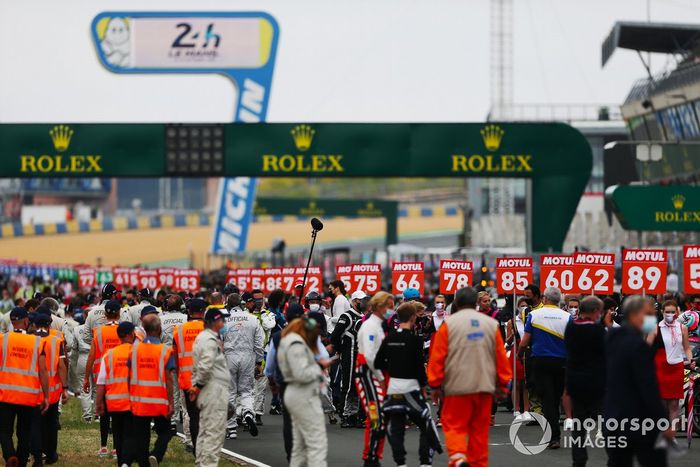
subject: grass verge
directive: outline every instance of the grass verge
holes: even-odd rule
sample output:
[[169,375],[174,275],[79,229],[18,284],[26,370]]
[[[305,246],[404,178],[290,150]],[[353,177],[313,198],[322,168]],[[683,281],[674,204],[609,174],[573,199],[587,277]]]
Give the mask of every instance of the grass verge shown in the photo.
[[[63,467],[115,465],[116,461],[112,459],[99,459],[96,454],[100,447],[100,440],[99,423],[92,423],[88,424],[82,421],[80,405],[78,400],[71,398],[68,403],[63,407],[60,419],[62,428],[59,432],[58,441],[59,462],[55,466]],[[184,446],[179,437],[173,437],[169,444],[167,453],[161,465],[162,467],[185,466],[194,465],[194,457],[184,450]],[[219,467],[233,467],[239,465],[222,458],[219,463]],[[152,442],[155,442],[155,432],[152,437]],[[110,449],[112,439],[109,437]]]

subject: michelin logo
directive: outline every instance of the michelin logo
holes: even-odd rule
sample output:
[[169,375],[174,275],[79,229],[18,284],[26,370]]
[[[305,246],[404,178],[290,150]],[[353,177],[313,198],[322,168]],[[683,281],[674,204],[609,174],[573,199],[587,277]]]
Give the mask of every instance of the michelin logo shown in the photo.
[[219,203],[215,220],[211,252],[215,254],[222,254],[242,252],[246,250],[249,227],[252,220],[252,211],[255,197],[256,185],[255,180],[248,177],[222,178],[219,189]]

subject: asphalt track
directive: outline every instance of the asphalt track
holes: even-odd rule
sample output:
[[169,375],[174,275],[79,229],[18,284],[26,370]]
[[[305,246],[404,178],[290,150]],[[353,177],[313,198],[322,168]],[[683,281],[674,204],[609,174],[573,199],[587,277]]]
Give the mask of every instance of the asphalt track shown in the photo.
[[[149,229],[114,232],[104,232],[4,238],[0,242],[0,257],[43,263],[84,264],[95,264],[99,257],[103,265],[166,264],[181,265],[189,262],[190,253],[196,263],[196,267],[203,267],[211,243],[212,227],[185,227],[178,228]],[[383,219],[333,219],[324,221],[325,229],[318,235],[317,250],[335,247],[350,247],[357,251],[365,251],[384,247],[385,223]],[[434,247],[445,246],[456,246],[458,233],[461,227],[461,219],[457,216],[450,217],[402,218],[398,222],[400,242]],[[253,223],[249,234],[248,251],[253,252],[257,251],[268,252],[274,238],[284,238],[290,251],[307,248],[310,240],[310,228],[307,221],[293,221],[283,223],[267,222]]]
[[[557,450],[547,450],[535,455],[521,454],[514,449],[509,438],[509,431],[512,414],[499,410],[496,419],[496,425],[490,429],[489,465],[509,467],[535,464],[539,466],[571,466],[571,451],[568,447]],[[278,467],[287,465],[282,438],[282,416],[264,415],[258,438],[254,438],[239,428],[238,439],[225,441],[225,448],[269,466]],[[327,425],[328,447],[328,465],[335,467],[356,467],[362,465],[361,456],[363,445],[363,429],[342,429],[337,425]],[[411,428],[406,431],[406,449],[408,453],[408,466],[418,467],[418,429]],[[700,439],[695,438],[695,445],[684,457],[671,461],[669,465],[673,467],[689,466],[698,466],[700,457]],[[539,443],[542,433],[539,426],[522,426],[518,432],[518,436],[526,445]],[[589,467],[605,466],[607,458],[603,449],[589,449]],[[397,465],[392,461],[390,448],[387,441],[385,447],[383,465],[388,466]],[[447,457],[445,453],[435,457],[433,466],[447,465]],[[679,443],[685,446],[686,438],[678,437]]]

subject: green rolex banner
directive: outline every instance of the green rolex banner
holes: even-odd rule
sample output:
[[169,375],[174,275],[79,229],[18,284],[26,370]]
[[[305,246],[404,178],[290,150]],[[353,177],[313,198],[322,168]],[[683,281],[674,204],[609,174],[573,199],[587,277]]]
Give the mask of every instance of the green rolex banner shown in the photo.
[[700,231],[700,187],[684,185],[630,185],[628,186],[611,186],[606,191],[606,197],[610,202],[615,213],[623,228],[630,230],[649,231]]

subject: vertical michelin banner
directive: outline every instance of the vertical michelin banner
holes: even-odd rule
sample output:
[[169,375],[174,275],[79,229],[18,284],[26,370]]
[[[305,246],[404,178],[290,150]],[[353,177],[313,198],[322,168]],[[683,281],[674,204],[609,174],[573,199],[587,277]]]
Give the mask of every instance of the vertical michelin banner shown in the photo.
[[[276,20],[265,12],[103,12],[93,19],[91,31],[98,58],[104,67],[115,73],[211,73],[222,74],[230,79],[239,91],[234,113],[234,122],[253,123],[265,121],[275,61],[279,31]],[[221,179],[219,187],[216,213],[210,252],[217,254],[241,252],[245,250],[256,190],[256,179],[244,177]]]

